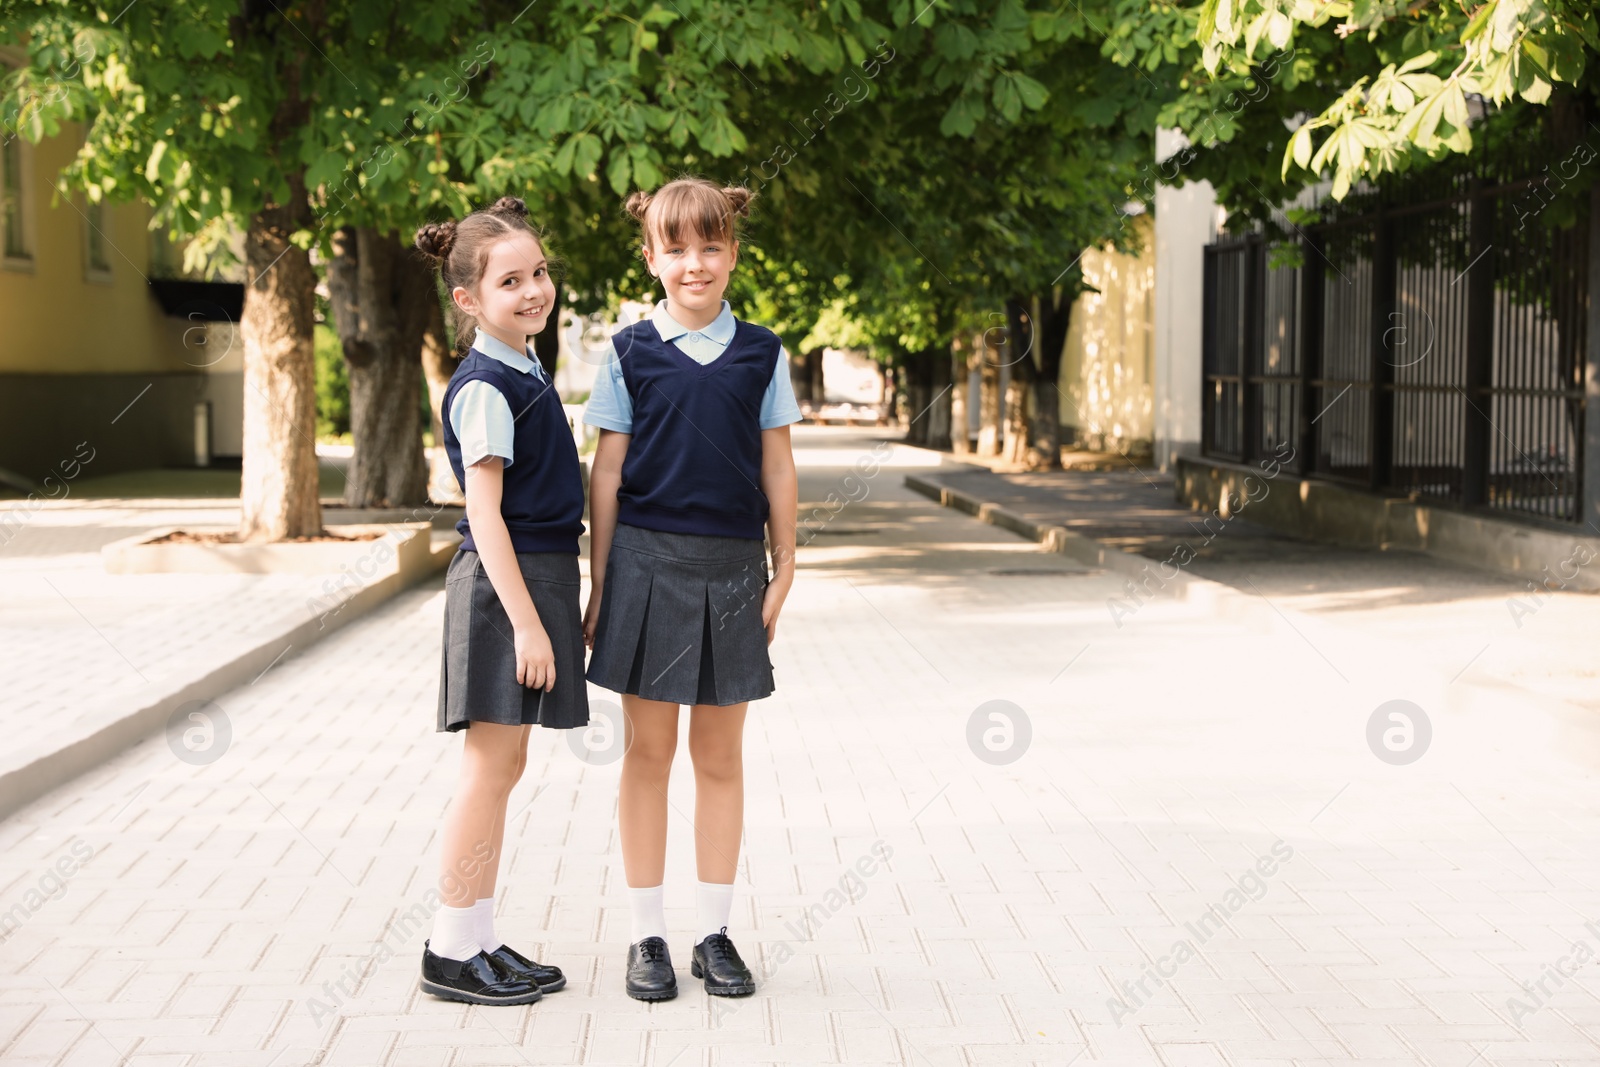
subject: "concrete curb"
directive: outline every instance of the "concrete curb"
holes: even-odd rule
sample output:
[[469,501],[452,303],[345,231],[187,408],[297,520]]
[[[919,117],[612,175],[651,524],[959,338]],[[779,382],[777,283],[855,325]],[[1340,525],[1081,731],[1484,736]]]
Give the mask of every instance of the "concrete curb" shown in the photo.
[[[1035,522],[992,502],[987,502],[928,478],[907,474],[905,486],[944,505],[1043,544],[1046,549],[1129,578],[1128,594],[1136,584],[1141,595],[1182,600],[1227,619],[1269,632],[1286,624],[1330,663],[1322,648],[1331,649],[1343,663],[1362,665],[1361,676],[1352,684],[1359,692],[1383,699],[1404,695],[1430,708],[1448,711],[1456,706],[1451,691],[1466,668],[1449,677],[1445,668],[1396,659],[1390,646],[1335,622],[1272,604],[1267,599],[1182,570],[1170,577],[1161,574],[1158,561],[1108,545],[1056,525]],[[1483,688],[1552,706],[1553,713],[1575,723],[1588,722],[1588,713],[1572,703],[1494,677],[1479,681],[1461,680],[1461,688]],[[1306,636],[1313,627],[1321,639],[1321,649]]]
[[164,729],[172,713],[189,702],[210,700],[257,678],[292,651],[301,651],[447,567],[456,550],[456,540],[435,543],[418,566],[401,567],[369,583],[340,600],[332,610],[288,626],[233,659],[197,678],[167,683],[168,689],[145,697],[140,705],[117,717],[53,735],[48,751],[24,750],[0,760],[0,818],[4,818]]
[[1139,582],[1154,582],[1157,592],[1219,610],[1226,601],[1250,598],[1226,586],[1181,571],[1170,577],[1161,574],[1159,561],[1113,547],[1062,526],[1035,522],[992,502],[983,501],[965,492],[947,487],[936,480],[916,475],[907,475],[903,481],[907,487],[946,506],[1040,543],[1048,551],[1064,555],[1086,565],[1097,567]]

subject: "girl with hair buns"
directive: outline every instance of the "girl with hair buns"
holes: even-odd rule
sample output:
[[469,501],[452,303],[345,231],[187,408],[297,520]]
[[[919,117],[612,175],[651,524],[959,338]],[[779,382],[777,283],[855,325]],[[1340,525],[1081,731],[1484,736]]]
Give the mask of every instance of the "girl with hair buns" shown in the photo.
[[[689,746],[696,782],[697,929],[691,972],[713,996],[753,994],[755,982],[727,934],[743,821],[742,735],[748,704],[775,691],[768,648],[793,579],[797,486],[788,425],[800,420],[782,344],[771,330],[735,319],[723,295],[739,256],[735,220],[748,216],[749,190],[683,177],[652,193],[635,192],[626,208],[642,227],[644,260],[666,295],[647,319],[618,331],[588,403],[584,421],[601,429],[591,472],[591,589],[583,631],[593,650],[588,679],[621,694],[627,735],[619,798],[620,837],[633,919],[625,986],[636,999],[661,1000],[676,996],[676,978],[667,949],[662,887],[668,819],[667,782],[677,740],[680,705],[690,705]],[[771,546],[773,573],[769,581],[764,533]]]
[[494,899],[510,792],[524,771],[531,725],[568,730],[588,723],[578,559],[584,501],[576,448],[556,392],[526,341],[543,329],[556,300],[547,258],[521,199],[507,197],[460,220],[425,226],[416,235],[416,246],[436,262],[457,314],[457,337],[471,344],[442,401],[443,443],[467,504],[458,528],[465,538],[448,569],[437,729],[464,732],[460,781],[441,830],[441,905],[423,955],[421,987],[434,996],[479,1004],[526,1004],[566,985],[560,968],[539,964],[506,945],[494,932]]

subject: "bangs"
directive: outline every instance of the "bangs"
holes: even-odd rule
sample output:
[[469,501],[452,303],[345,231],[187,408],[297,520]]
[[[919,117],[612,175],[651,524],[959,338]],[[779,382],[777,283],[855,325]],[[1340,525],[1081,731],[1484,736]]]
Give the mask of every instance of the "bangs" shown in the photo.
[[656,235],[667,244],[678,244],[691,235],[730,243],[735,237],[733,210],[720,189],[709,182],[696,180],[680,180],[668,184],[651,200],[647,214],[646,240]]

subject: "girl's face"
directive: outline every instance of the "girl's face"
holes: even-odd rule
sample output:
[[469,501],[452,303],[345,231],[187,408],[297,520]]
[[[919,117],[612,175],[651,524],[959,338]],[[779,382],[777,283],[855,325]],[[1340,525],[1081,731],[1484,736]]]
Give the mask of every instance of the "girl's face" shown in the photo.
[[461,287],[454,288],[452,295],[458,305],[477,320],[480,328],[518,351],[524,350],[527,338],[543,330],[556,298],[545,255],[539,243],[531,234],[520,232],[501,239],[490,249],[483,275],[474,291]]
[[737,261],[738,241],[712,238],[690,231],[678,242],[668,242],[660,233],[654,233],[644,252],[648,268],[661,282],[669,303],[697,315],[719,311],[731,272]]

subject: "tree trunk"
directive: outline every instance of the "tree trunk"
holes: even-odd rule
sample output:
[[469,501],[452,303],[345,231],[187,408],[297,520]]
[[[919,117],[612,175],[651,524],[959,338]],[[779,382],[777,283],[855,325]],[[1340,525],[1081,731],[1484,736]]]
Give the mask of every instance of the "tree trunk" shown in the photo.
[[977,444],[977,455],[994,457],[1000,455],[1000,416],[1002,408],[999,371],[1002,360],[1002,351],[995,346],[991,334],[987,330],[975,338],[974,347],[980,361],[979,405],[979,428]]
[[1074,295],[1069,289],[1059,289],[1039,295],[1035,301],[1038,342],[1036,356],[1040,370],[1034,384],[1033,464],[1037,469],[1052,470],[1061,468],[1060,392],[1059,386],[1062,358],[1071,317]]
[[1030,462],[1031,444],[1029,401],[1037,371],[1034,360],[1032,324],[1025,304],[1019,299],[1011,299],[1006,303],[1007,337],[1006,352],[1010,375],[1005,392],[1005,436],[1002,457],[1007,464],[1026,466]]
[[[240,325],[243,342],[244,392],[240,541],[274,541],[322,534],[318,470],[315,446],[314,304],[316,279],[308,254],[288,240],[301,226],[294,208],[270,205],[251,218],[245,241],[245,300]],[[290,174],[291,198],[303,209],[306,200],[299,174]]]
[[820,407],[826,402],[826,391],[823,362],[824,349],[819,347],[812,349],[805,354],[806,366],[808,377],[808,394],[815,406]]
[[544,330],[533,337],[533,345],[536,356],[552,382],[554,381],[560,354],[560,337],[563,300],[561,288],[558,284],[555,288],[555,297],[550,310]]
[[443,445],[442,403],[450,380],[460,362],[449,346],[439,294],[430,274],[430,290],[423,302],[423,313],[426,317],[422,340],[421,363],[429,398],[431,430],[434,447],[428,469],[428,498],[435,503],[465,504],[462,489],[457,482]]
[[971,362],[973,357],[970,338],[966,338],[958,334],[951,344],[951,374],[952,380],[950,417],[951,421],[950,441],[952,451],[957,454],[968,454],[972,450],[968,433],[970,405],[972,401],[969,384]]
[[907,399],[908,413],[905,442],[914,445],[925,445],[928,439],[928,421],[920,416],[924,412],[931,393],[930,387],[931,380],[930,367],[920,353],[905,353],[902,365],[905,378],[904,391]]
[[921,418],[927,425],[925,443],[930,449],[949,450],[951,446],[952,402],[953,383],[951,378],[952,362],[949,347],[930,346],[920,356],[926,366],[929,380],[929,395]]
[[896,402],[898,394],[897,371],[893,363],[881,364],[881,373],[882,391],[880,395],[880,413],[879,425],[884,426],[894,425],[897,420]]
[[328,275],[331,304],[349,372],[353,455],[346,474],[345,506],[355,508],[403,506],[426,500],[427,475],[419,417],[422,376],[419,356],[427,320],[426,302],[435,292],[430,271],[402,245],[396,235],[367,228],[346,228],[336,233]]
[[791,358],[789,362],[789,368],[791,384],[797,403],[804,405],[811,403],[810,382],[806,353],[801,353],[798,358]]

